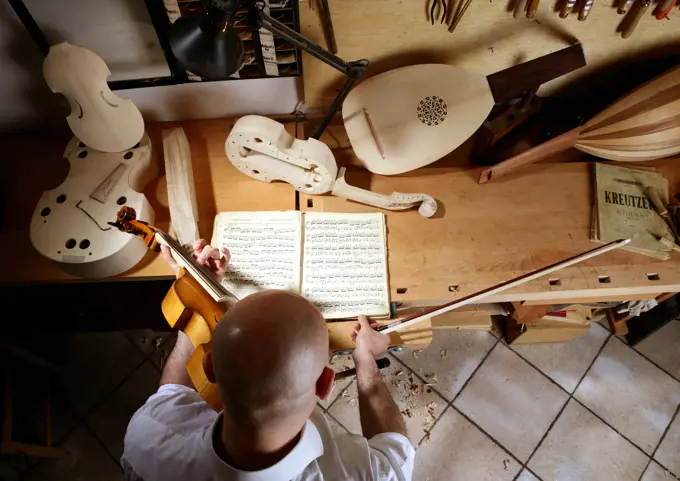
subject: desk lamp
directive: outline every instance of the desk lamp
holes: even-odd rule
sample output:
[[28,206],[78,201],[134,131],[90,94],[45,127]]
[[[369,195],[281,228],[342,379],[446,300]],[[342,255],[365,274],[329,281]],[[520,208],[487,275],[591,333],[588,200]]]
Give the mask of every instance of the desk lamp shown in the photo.
[[179,63],[188,70],[211,80],[225,79],[240,69],[243,59],[243,44],[235,28],[238,10],[247,10],[246,26],[253,29],[264,28],[341,72],[348,78],[319,125],[315,129],[311,137],[319,139],[351,90],[364,73],[368,65],[368,60],[362,60],[347,62],[293,30],[264,12],[265,4],[263,0],[203,0],[203,9],[201,13],[178,18],[174,23],[170,32],[169,41],[172,51]]

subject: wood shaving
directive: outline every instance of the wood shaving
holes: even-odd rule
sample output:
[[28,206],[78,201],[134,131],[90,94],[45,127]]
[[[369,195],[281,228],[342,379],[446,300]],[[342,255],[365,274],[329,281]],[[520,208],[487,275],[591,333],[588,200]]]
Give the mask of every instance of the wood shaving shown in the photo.
[[412,354],[415,359],[418,359],[422,351],[422,349],[416,349],[418,350],[414,350]]
[[509,459],[505,459],[503,460],[503,464],[504,470],[508,471],[507,470],[510,463],[510,461]]
[[155,338],[154,343],[155,349],[159,349],[164,340],[161,336]]
[[394,375],[397,376],[403,375],[404,373],[404,371],[400,369],[401,370],[396,371]]
[[353,407],[355,407],[357,404],[357,400],[352,398],[352,399],[349,400],[349,405]]
[[349,397],[350,399],[350,394],[348,390],[344,390],[346,391],[343,391],[342,396],[343,397],[348,399]]
[[440,349],[440,358],[443,359],[447,357],[447,353],[448,354],[446,349],[442,349],[441,351]]
[[427,444],[431,444],[431,435],[430,431],[426,430],[425,431],[425,441]]

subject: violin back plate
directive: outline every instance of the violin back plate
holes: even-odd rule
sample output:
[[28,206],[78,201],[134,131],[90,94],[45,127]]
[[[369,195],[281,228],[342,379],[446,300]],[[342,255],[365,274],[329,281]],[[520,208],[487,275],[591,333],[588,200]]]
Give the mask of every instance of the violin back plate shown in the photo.
[[356,155],[368,170],[376,174],[391,175],[407,172],[434,162],[451,152],[471,136],[483,123],[495,103],[486,78],[478,73],[446,64],[424,64],[395,69],[368,79],[352,90],[343,104],[342,113],[347,134]]
[[116,220],[116,215],[122,204],[131,207],[137,212],[137,218],[150,223],[154,222],[154,210],[141,191],[154,176],[149,137],[145,135],[138,147],[119,153],[102,153],[89,148],[75,137],[70,141],[64,153],[70,164],[69,174],[62,184],[55,189],[43,192],[31,219],[30,236],[32,244],[40,254],[58,263],[63,270],[75,276],[86,278],[103,278],[119,274],[129,269],[139,262],[147,251],[144,242],[135,236],[122,232],[107,224]]
[[53,92],[63,94],[67,99],[71,107],[71,112],[67,119],[68,124],[75,136],[92,149],[104,152],[119,152],[131,148],[139,142],[144,134],[144,122],[140,112],[131,100],[119,97],[110,90],[106,79],[111,73],[104,61],[92,51],[65,42],[51,47],[43,65],[43,75],[49,87]]
[[620,161],[641,161],[661,158],[680,153],[680,67],[676,67],[644,84],[619,100],[598,114],[585,125],[575,146],[581,150],[602,158]]

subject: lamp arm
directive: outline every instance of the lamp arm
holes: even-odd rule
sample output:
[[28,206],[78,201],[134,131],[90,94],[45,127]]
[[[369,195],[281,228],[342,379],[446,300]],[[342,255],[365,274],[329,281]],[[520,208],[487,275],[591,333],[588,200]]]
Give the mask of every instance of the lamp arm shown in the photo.
[[257,28],[264,28],[305,51],[314,57],[339,71],[348,77],[344,85],[334,100],[321,122],[316,127],[311,138],[319,139],[341,106],[349,92],[364,74],[369,62],[364,59],[347,63],[339,57],[303,36],[291,28],[266,14],[261,6],[255,5]]

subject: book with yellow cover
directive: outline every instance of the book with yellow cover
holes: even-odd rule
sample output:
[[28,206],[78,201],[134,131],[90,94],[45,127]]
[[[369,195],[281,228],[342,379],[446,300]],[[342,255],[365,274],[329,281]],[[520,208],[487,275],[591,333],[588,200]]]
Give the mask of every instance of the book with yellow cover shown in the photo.
[[670,230],[645,194],[645,188],[649,186],[655,189],[664,203],[668,203],[668,180],[659,173],[615,166],[602,163],[594,163],[594,203],[591,235],[591,239],[598,242],[605,243],[625,238],[631,239],[631,243],[621,248],[660,259],[669,259],[670,248],[658,241],[662,237],[673,238]]

